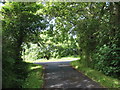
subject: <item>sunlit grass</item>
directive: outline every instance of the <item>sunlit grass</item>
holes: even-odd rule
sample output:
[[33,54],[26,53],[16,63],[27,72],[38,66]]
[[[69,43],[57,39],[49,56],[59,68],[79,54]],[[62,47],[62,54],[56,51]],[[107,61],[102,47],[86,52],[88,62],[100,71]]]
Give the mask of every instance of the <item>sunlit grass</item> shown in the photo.
[[100,72],[90,68],[83,66],[85,65],[80,64],[79,60],[75,60],[77,61],[72,61],[71,64],[73,66],[78,70],[85,74],[85,75],[89,77],[93,80],[99,83],[103,86],[109,88],[120,88],[120,80],[107,76]]
[[32,61],[34,60],[28,60],[25,62],[32,62],[30,63],[41,62],[53,62],[66,61],[78,60],[80,58],[78,57],[74,57],[70,56],[72,57],[68,57],[58,58],[50,58],[49,60],[45,59],[40,59]]
[[29,71],[28,76],[26,79],[24,85],[23,83],[23,88],[42,88],[43,82],[43,72],[42,74],[43,67],[40,65],[35,64],[31,64],[29,63],[28,73]]
[[42,68],[42,66],[35,66],[33,67],[29,68],[32,70]]

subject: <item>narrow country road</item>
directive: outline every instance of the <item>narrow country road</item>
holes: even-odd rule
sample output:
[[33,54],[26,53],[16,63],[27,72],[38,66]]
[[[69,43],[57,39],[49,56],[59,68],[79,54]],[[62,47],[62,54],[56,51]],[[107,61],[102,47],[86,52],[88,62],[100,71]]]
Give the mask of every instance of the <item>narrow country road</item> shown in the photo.
[[40,64],[44,66],[45,66],[45,83],[44,88],[102,88],[99,84],[93,81],[81,73],[72,68],[69,63],[71,62],[69,61],[66,61],[62,62],[52,62],[42,63],[38,63],[36,64]]

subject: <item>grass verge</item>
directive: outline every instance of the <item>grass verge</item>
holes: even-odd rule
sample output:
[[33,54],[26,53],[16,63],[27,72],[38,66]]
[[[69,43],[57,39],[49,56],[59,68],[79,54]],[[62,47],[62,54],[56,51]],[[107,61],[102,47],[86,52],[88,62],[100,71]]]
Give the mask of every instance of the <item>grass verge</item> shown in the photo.
[[64,57],[60,58],[52,58],[48,60],[44,59],[40,59],[32,61],[33,60],[29,61],[31,60],[28,60],[24,62],[34,63],[39,62],[37,63],[42,62],[54,62],[65,61],[78,60],[80,58],[78,57]]
[[77,69],[79,71],[80,71],[93,80],[97,82],[101,85],[107,88],[120,88],[120,81],[118,79],[112,78],[108,76],[106,76],[100,72],[90,68],[86,67],[79,63],[81,62],[78,60],[74,61],[73,62],[72,60],[71,65]]
[[43,67],[40,65],[36,64],[28,63],[28,76],[25,81],[22,87],[23,88],[42,88],[44,82],[43,79]]

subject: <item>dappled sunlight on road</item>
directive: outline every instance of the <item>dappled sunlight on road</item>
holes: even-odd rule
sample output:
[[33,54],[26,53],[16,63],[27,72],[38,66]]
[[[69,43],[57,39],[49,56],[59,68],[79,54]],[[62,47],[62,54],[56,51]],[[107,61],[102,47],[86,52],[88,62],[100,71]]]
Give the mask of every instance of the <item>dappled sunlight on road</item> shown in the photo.
[[46,69],[45,70],[45,81],[44,88],[101,88],[101,86],[87,77],[81,73],[76,71],[76,70],[71,67],[69,63],[71,62],[67,61],[65,62],[60,62],[44,63],[45,64],[39,63],[43,65],[44,65]]

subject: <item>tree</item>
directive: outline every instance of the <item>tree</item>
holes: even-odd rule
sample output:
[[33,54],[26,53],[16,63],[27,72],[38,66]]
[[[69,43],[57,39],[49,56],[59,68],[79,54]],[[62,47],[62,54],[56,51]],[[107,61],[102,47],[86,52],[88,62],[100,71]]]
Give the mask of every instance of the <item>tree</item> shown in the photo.
[[[10,80],[16,84],[14,86],[10,85],[6,84],[3,83],[3,87],[20,87],[20,85],[23,80],[26,76],[26,67],[24,63],[22,61],[22,57],[21,59],[22,53],[22,44],[23,46],[25,42],[26,43],[30,42],[35,41],[35,38],[33,37],[37,37],[38,33],[46,27],[46,23],[44,22],[44,18],[42,15],[38,15],[37,12],[38,9],[39,11],[42,7],[43,8],[42,4],[38,4],[31,2],[23,3],[25,2],[19,3],[21,2],[13,2],[9,3],[5,3],[5,6],[2,7],[2,13],[3,17],[2,21],[3,31],[2,29],[3,37],[3,73],[4,77],[3,78],[4,82],[6,82],[6,80],[11,81]],[[9,76],[10,73],[11,77]],[[12,78],[13,75],[14,78]],[[9,84],[10,84],[10,82],[8,82]],[[7,66],[8,68],[5,67]],[[19,74],[20,73],[22,74]]]
[[[56,22],[59,27],[59,30],[56,31],[59,31],[61,29],[62,32],[62,27],[60,27],[66,24],[62,22],[66,22],[71,24],[71,26],[69,29],[65,30],[65,29],[69,27],[67,24],[64,30],[68,32],[70,32],[72,28],[72,32],[76,32],[77,39],[79,46],[79,52],[81,59],[81,63],[88,67],[96,68],[100,71],[107,75],[116,76],[118,77],[119,76],[118,71],[119,73],[119,68],[118,66],[120,62],[118,60],[120,56],[119,55],[119,41],[120,37],[119,32],[120,27],[118,26],[119,24],[119,15],[120,7],[119,3],[101,3],[97,2],[93,3],[94,2],[88,3],[83,3],[69,2],[66,2],[62,3],[47,3],[46,9],[44,10],[50,17],[54,17],[56,18]],[[102,69],[101,66],[101,65],[103,65]],[[106,54],[108,55],[106,58]],[[111,50],[110,51],[110,52],[107,51]],[[55,11],[54,13],[52,12]],[[96,57],[93,56],[95,55]],[[115,65],[115,69],[114,67]]]

